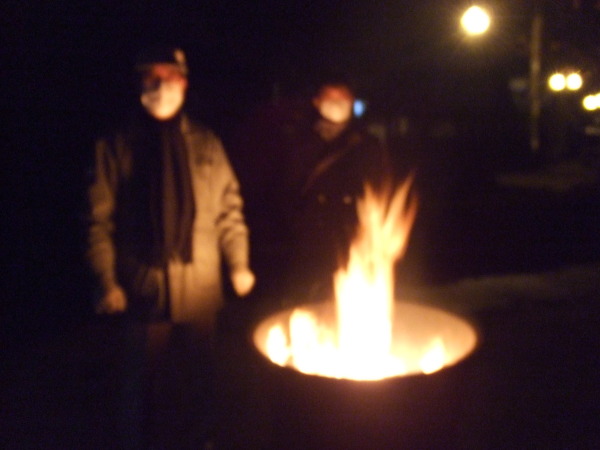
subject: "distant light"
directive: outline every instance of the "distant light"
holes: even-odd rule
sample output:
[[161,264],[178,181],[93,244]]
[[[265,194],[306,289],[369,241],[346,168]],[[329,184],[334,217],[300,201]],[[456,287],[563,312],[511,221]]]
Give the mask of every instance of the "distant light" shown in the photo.
[[529,84],[529,81],[527,77],[514,77],[509,80],[509,89],[513,92],[517,93],[521,93],[525,92],[528,88]]
[[589,111],[593,111],[597,109],[600,109],[600,93],[593,95],[595,94],[588,95],[584,98],[582,103],[584,108],[585,109]]
[[565,89],[566,85],[566,80],[565,76],[561,73],[555,73],[550,76],[548,80],[548,84],[551,90],[556,91],[561,91]]
[[366,103],[364,100],[360,99],[356,99],[354,102],[353,107],[353,112],[355,117],[359,118],[363,116],[366,111]]
[[489,28],[490,24],[490,17],[486,11],[482,8],[478,6],[471,6],[463,15],[461,19],[461,24],[464,30],[469,34],[474,35],[478,35],[484,33]]
[[573,91],[581,88],[583,83],[581,75],[578,73],[574,72],[569,74],[566,78],[566,88]]

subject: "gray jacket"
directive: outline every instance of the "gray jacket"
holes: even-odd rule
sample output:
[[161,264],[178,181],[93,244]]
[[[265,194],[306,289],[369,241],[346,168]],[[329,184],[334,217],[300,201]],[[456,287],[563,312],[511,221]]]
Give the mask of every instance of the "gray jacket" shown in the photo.
[[183,116],[182,129],[189,155],[196,210],[192,241],[193,258],[191,264],[171,259],[165,267],[153,267],[140,260],[136,247],[136,230],[122,217],[127,217],[127,212],[136,207],[130,199],[136,196],[121,195],[131,178],[133,153],[122,133],[111,139],[102,139],[97,142],[95,152],[94,178],[89,190],[90,214],[88,259],[102,286],[107,287],[115,283],[125,288],[132,310],[162,309],[167,305],[172,322],[211,325],[218,310],[222,305],[221,256],[231,270],[248,267],[248,232],[242,211],[243,202],[239,192],[239,185],[220,140],[209,130]]

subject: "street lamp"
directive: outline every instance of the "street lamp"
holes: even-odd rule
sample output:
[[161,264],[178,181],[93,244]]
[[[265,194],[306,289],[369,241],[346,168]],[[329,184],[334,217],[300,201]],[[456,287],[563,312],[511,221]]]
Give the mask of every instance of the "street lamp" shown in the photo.
[[[540,119],[542,99],[541,78],[542,54],[542,37],[543,23],[541,3],[542,0],[533,0],[533,18],[531,23],[531,27],[529,43],[529,144],[532,155],[538,155],[540,148]],[[489,28],[491,21],[489,14],[481,7],[474,5],[467,9],[461,18],[460,24],[466,32],[471,35],[478,35],[484,33]]]
[[482,8],[474,5],[467,9],[461,18],[461,25],[468,35],[478,35],[487,31],[491,22],[489,14]]
[[592,94],[588,95],[583,99],[582,103],[585,110],[590,111],[594,111],[600,109],[600,93],[595,93],[597,94]]
[[580,74],[576,72],[574,72],[567,75],[566,79],[566,83],[567,89],[571,90],[572,91],[579,90],[582,86],[583,83],[582,78]]
[[553,91],[561,91],[565,89],[566,87],[566,77],[561,73],[553,73],[548,79],[548,84],[549,88]]
[[559,72],[557,72],[548,77],[548,85],[551,90],[556,92],[566,90],[575,91],[580,89],[583,85],[583,81],[581,75],[577,72],[572,72],[567,74]]

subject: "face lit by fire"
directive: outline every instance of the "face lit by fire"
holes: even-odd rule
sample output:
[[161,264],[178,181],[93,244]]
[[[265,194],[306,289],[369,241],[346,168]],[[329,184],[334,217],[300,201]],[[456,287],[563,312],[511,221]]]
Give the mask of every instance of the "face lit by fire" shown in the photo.
[[322,88],[317,96],[313,98],[313,104],[323,118],[337,124],[341,124],[349,121],[352,116],[352,109],[354,100],[354,96],[346,86],[342,85],[327,85]]
[[143,106],[151,116],[160,121],[167,120],[176,115],[183,105],[188,84],[187,78],[182,74],[176,66],[169,64],[156,64],[151,66],[147,72],[143,75],[142,82],[142,91],[140,99]]

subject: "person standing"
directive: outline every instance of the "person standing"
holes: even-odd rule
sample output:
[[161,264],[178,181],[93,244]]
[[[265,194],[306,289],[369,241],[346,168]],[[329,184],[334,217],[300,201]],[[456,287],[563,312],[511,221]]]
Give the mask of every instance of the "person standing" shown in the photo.
[[[217,315],[224,303],[223,294],[222,263],[228,267],[231,284],[237,296],[246,296],[254,287],[255,277],[249,265],[248,231],[242,210],[243,203],[239,190],[239,185],[220,140],[212,131],[191,119],[185,112],[184,107],[188,84],[188,68],[184,52],[179,48],[155,47],[140,54],[134,66],[139,82],[139,104],[132,119],[114,135],[97,140],[92,181],[89,190],[90,220],[88,230],[88,259],[98,282],[99,294],[95,312],[102,314],[123,314],[128,324],[138,330],[125,353],[143,352],[144,371],[150,371],[151,383],[166,376],[169,389],[183,380],[168,380],[168,375],[155,375],[160,370],[187,377],[187,392],[172,395],[170,408],[178,409],[181,417],[172,418],[181,426],[190,416],[197,396],[211,396],[206,388]],[[150,396],[154,402],[154,422],[159,409],[154,391]],[[164,424],[149,425],[151,429],[168,428]],[[200,379],[205,379],[201,388],[193,387]],[[170,438],[183,430],[172,430]],[[170,363],[180,367],[165,369]],[[129,371],[139,375],[139,367]],[[170,420],[167,412],[161,420]]]
[[357,227],[356,200],[363,194],[365,183],[370,183],[376,187],[389,180],[390,171],[387,154],[383,145],[353,118],[353,109],[355,94],[347,82],[334,80],[322,83],[312,99],[313,113],[305,123],[289,127],[286,138],[288,142],[282,179],[281,197],[278,202],[285,216],[290,238],[290,262],[287,278],[292,302],[321,301],[332,295],[332,280],[334,271],[347,262],[349,246]]

